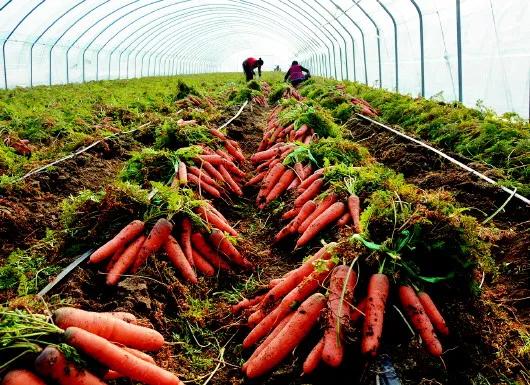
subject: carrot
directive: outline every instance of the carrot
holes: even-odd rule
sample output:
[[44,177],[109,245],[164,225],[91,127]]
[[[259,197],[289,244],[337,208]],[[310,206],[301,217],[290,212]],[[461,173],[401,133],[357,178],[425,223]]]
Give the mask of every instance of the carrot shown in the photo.
[[8,372],[4,377],[0,385],[47,385],[44,381],[31,371],[24,369],[16,369]]
[[306,202],[311,199],[315,198],[316,196],[320,194],[323,184],[324,186],[324,181],[322,178],[318,178],[320,179],[315,180],[304,192],[298,196],[294,202],[294,206],[297,207],[301,206]]
[[205,201],[206,209],[207,207],[208,211],[215,215],[220,219],[226,223],[228,224],[228,220],[224,217],[222,213],[215,208],[209,201]]
[[294,219],[291,223],[291,230],[293,233],[297,232],[299,228],[307,219],[307,218],[311,216],[317,208],[317,204],[313,201],[309,200],[302,206],[300,211],[299,213]]
[[349,212],[348,211],[344,213],[340,219],[336,222],[338,227],[342,227],[350,223],[351,221],[351,216]]
[[298,240],[296,244],[296,248],[299,248],[305,245],[312,239],[322,230],[330,224],[335,222],[339,218],[343,215],[346,209],[345,204],[341,202],[337,202],[332,205],[316,218],[314,220],[308,227]]
[[172,238],[171,234],[166,241],[164,245],[165,250],[168,257],[174,266],[182,275],[186,280],[194,284],[198,283],[196,275],[193,269],[190,265],[180,246],[173,236]]
[[246,373],[248,378],[256,378],[270,371],[280,363],[305,337],[316,323],[321,311],[325,307],[326,299],[322,294],[316,293],[303,302],[289,322],[271,342],[249,363]]
[[231,306],[231,313],[236,314],[240,312],[245,309],[249,308],[255,305],[261,301],[263,299],[264,295],[260,295],[250,299],[245,298],[236,304]]
[[206,192],[216,198],[220,198],[221,194],[219,190],[215,187],[207,183],[200,179],[195,175],[191,174],[188,174],[188,178],[189,182],[190,182],[198,186],[198,187]]
[[224,270],[231,270],[230,265],[222,259],[218,253],[211,247],[201,233],[195,232],[197,233],[193,233],[191,237],[192,247],[198,251],[213,267]]
[[277,335],[281,332],[294,315],[294,313],[291,313],[279,322],[279,323],[274,329],[262,342],[255,350],[253,353],[243,365],[242,370],[246,375],[246,369],[252,360],[254,360],[260,353],[270,342],[274,340]]
[[209,211],[204,207],[200,206],[196,209],[196,213],[209,224],[212,228],[216,228],[226,232],[233,236],[238,236],[237,230],[235,230],[224,220],[210,211]]
[[232,161],[236,160],[235,159],[235,158],[226,152],[221,149],[217,149],[216,148],[215,153],[221,156],[227,160]]
[[358,305],[356,307],[352,306],[351,308],[350,317],[350,323],[351,325],[355,325],[357,321],[361,319],[365,314],[364,315],[366,308],[367,300],[365,297],[364,299],[360,301]]
[[311,143],[313,136],[309,134],[304,138],[303,138],[302,142],[307,145]]
[[283,278],[279,278],[277,279],[273,279],[270,281],[269,282],[268,286],[269,288],[273,288],[274,287],[280,283],[284,280]]
[[278,158],[274,158],[274,159],[267,161],[256,168],[256,172],[268,171],[278,163],[279,163],[282,161]]
[[245,173],[236,166],[233,162],[222,159],[225,161],[222,164],[228,171],[232,173],[236,176],[241,177],[245,177],[246,175],[246,173]]
[[[226,182],[225,178],[223,176],[214,166],[207,162],[205,162],[201,164],[202,169],[208,173],[214,180],[221,183]],[[207,183],[213,184],[212,183],[205,179]]]
[[267,205],[271,202],[279,197],[286,190],[289,185],[296,177],[295,172],[291,169],[287,169],[282,175],[266,196],[265,200],[261,208],[265,207]]
[[163,245],[168,238],[171,233],[173,226],[171,222],[164,218],[160,218],[155,224],[151,230],[147,238],[141,247],[131,270],[135,274],[141,266],[146,262],[147,258],[157,252]]
[[315,370],[322,359],[322,353],[324,346],[324,338],[321,338],[315,346],[308,355],[306,359],[303,364],[303,372],[306,376],[310,374]]
[[342,362],[344,354],[344,330],[348,325],[350,313],[350,303],[352,303],[354,290],[356,282],[356,273],[351,270],[349,266],[342,265],[336,267],[332,272],[329,288],[330,292],[328,302],[329,314],[327,318],[327,327],[324,333],[324,347],[322,353],[322,360],[327,364],[333,367],[338,367]]
[[409,286],[399,286],[399,297],[402,305],[415,330],[419,333],[428,352],[435,357],[441,356],[443,352],[442,346],[435,333],[433,325],[426,314],[420,301],[413,288]]
[[242,256],[239,252],[234,246],[225,236],[222,231],[214,229],[211,233],[209,237],[210,240],[215,249],[221,252],[233,262],[238,265],[244,268],[251,268],[253,267],[252,263]]
[[120,258],[127,247],[127,245],[124,245],[124,246],[118,249],[113,255],[108,262],[106,268],[105,266],[105,271],[108,273],[115,264]]
[[194,263],[191,248],[192,250],[191,242],[191,238],[192,226],[191,222],[189,218],[186,217],[182,219],[181,223],[180,244],[188,262],[193,269]]
[[205,258],[196,251],[197,250],[192,249],[192,253],[195,266],[201,273],[207,276],[211,276],[215,275],[215,270]]
[[297,190],[299,192],[309,187],[311,184],[322,176],[324,172],[324,169],[320,169],[316,171],[311,175],[307,176],[301,183],[298,187]]
[[103,376],[103,380],[107,381],[119,379],[124,377],[125,376],[116,371],[112,370],[108,370]]
[[304,172],[304,166],[299,162],[297,162],[293,167],[296,174],[295,178],[290,184],[287,188],[287,190],[291,190],[291,189],[296,187],[301,183],[303,174]]
[[122,349],[145,361],[154,364],[156,364],[155,360],[149,355],[143,352],[136,349],[123,346],[121,346],[121,350]]
[[298,139],[303,137],[309,129],[309,127],[305,124],[304,124],[299,127],[299,128],[295,130],[295,139]]
[[[289,313],[295,305],[303,301],[317,290],[319,286],[326,278],[329,274],[328,270],[322,271],[315,271],[300,283],[284,297],[278,306],[271,312],[261,320],[247,336],[242,343],[243,348],[248,348],[258,342],[263,337],[273,329],[275,325]],[[331,261],[328,261],[327,267],[331,269],[335,263]]]
[[248,181],[245,185],[246,186],[251,186],[261,182],[268,172],[268,170],[267,170],[259,173]]
[[273,187],[281,177],[285,170],[285,166],[281,163],[277,163],[269,172],[263,180],[261,187],[256,199],[256,203],[258,204],[262,203],[262,201],[268,194]]
[[187,184],[188,179],[187,176],[187,168],[186,164],[182,161],[180,161],[178,167],[178,177],[180,184]]
[[227,139],[226,135],[221,132],[220,130],[213,128],[209,130],[212,135],[224,141]]
[[119,311],[115,311],[111,312],[103,312],[99,314],[106,314],[112,316],[128,323],[135,324],[136,324],[137,320],[135,315],[131,313],[127,312]]
[[199,180],[216,188],[217,189],[221,189],[221,187],[217,182],[217,181],[210,176],[208,174],[205,170],[201,170],[198,168],[194,166],[190,167],[189,168],[189,172],[199,178]]
[[229,142],[225,142],[224,144],[225,148],[230,155],[236,159],[239,163],[243,163],[245,160],[245,158],[243,154],[234,146]]
[[443,317],[439,311],[429,295],[425,292],[418,293],[418,297],[424,309],[426,314],[432,323],[437,332],[445,336],[449,336],[449,330]]
[[149,385],[181,385],[182,383],[175,375],[151,363],[145,361],[135,356],[115,345],[103,338],[87,331],[76,327],[70,327],[65,332],[65,338],[68,344],[74,346],[100,363],[122,374],[131,379],[142,382]]
[[284,213],[281,218],[285,220],[292,219],[300,212],[301,208],[299,206],[298,208],[294,208]]
[[204,155],[199,155],[195,160],[199,160],[199,163],[204,162],[208,162],[212,164],[213,165],[219,165],[224,163],[226,161],[222,157],[216,154],[208,155],[206,155],[202,154]]
[[227,183],[230,188],[235,194],[239,196],[243,196],[243,193],[241,189],[231,176],[230,174],[222,164],[220,167],[219,165],[220,172],[224,179]]
[[116,285],[120,279],[123,274],[134,264],[144,243],[146,242],[146,238],[143,234],[132,243],[125,250],[116,262],[109,271],[106,280],[106,284],[110,286]]
[[352,194],[348,199],[348,205],[349,211],[351,215],[355,232],[357,233],[361,233],[360,222],[360,202],[359,197],[354,194]]
[[337,201],[337,197],[335,193],[331,193],[326,196],[318,205],[314,211],[303,221],[297,229],[298,233],[303,234],[309,225],[321,214]]
[[277,147],[275,148],[271,148],[267,150],[258,152],[252,155],[250,159],[252,163],[259,163],[264,161],[269,160],[277,156],[282,152],[281,148]]
[[369,280],[367,292],[367,301],[365,313],[365,319],[363,324],[361,348],[363,354],[368,354],[375,358],[379,346],[382,333],[386,301],[388,296],[389,286],[389,281],[386,275],[379,273],[377,274],[373,274]]
[[122,229],[115,237],[105,244],[96,250],[90,257],[90,263],[98,263],[106,259],[111,256],[119,249],[137,237],[141,233],[143,232],[145,224],[139,220],[134,220]]
[[105,382],[104,382],[91,373],[85,370],[80,370],[72,363],[67,360],[63,353],[53,346],[47,346],[39,355],[35,361],[35,368],[38,373],[52,380],[61,385],[105,385]]
[[53,315],[56,325],[63,329],[73,326],[78,327],[98,335],[110,341],[122,344],[135,349],[151,351],[160,349],[164,343],[164,339],[162,335],[153,329],[128,323],[109,315],[103,313],[91,312],[69,307],[62,307],[53,312]]

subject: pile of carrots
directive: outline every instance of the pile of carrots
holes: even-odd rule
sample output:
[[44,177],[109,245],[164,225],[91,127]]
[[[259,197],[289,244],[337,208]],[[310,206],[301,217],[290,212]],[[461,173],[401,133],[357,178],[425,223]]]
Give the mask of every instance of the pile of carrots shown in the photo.
[[178,377],[157,365],[152,357],[144,351],[158,351],[165,342],[163,336],[155,330],[137,325],[135,315],[125,312],[103,313],[91,312],[73,308],[60,308],[53,313],[54,324],[65,331],[62,337],[65,343],[75,348],[78,352],[96,362],[98,367],[94,372],[90,372],[71,361],[65,354],[54,345],[48,345],[40,353],[34,362],[34,370],[16,369],[7,373],[2,381],[1,385],[44,385],[49,381],[62,385],[103,385],[104,381],[124,378],[150,385],[183,385]]
[[179,231],[177,235],[173,236],[173,223],[166,219],[162,218],[157,221],[147,236],[144,235],[145,223],[139,220],[134,220],[122,229],[115,237],[99,248],[90,257],[90,263],[101,263],[108,260],[105,270],[107,272],[106,283],[111,286],[117,284],[123,274],[127,272],[136,273],[146,262],[148,258],[163,249],[168,258],[184,279],[193,284],[197,283],[196,270],[206,276],[214,276],[218,270],[232,270],[234,265],[245,269],[252,268],[252,264],[244,257],[240,253],[224,233],[235,237],[239,235],[228,223],[225,217],[210,204],[196,208],[196,214],[211,226],[211,230],[207,232],[194,231],[190,219],[185,216],[178,224]]
[[4,139],[4,144],[14,149],[16,153],[25,156],[30,156],[32,152],[29,140],[25,139],[17,139],[12,137],[8,137]]
[[377,117],[378,113],[376,109],[375,109],[367,102],[363,99],[354,97],[351,99],[351,103],[355,105],[360,107],[360,113],[364,114],[365,115],[373,117]]
[[[337,259],[333,257],[334,244],[330,244],[322,248],[299,267],[287,273],[282,278],[270,280],[269,291],[252,299],[245,299],[231,308],[234,315],[242,312],[248,316],[248,324],[252,329],[243,342],[243,349],[257,348],[241,368],[248,378],[259,377],[273,370],[306,338],[320,321],[323,330],[323,334],[308,355],[303,364],[303,374],[311,374],[321,362],[332,367],[338,367],[343,362],[346,332],[353,330],[363,317],[361,349],[364,354],[370,357],[376,357],[382,335],[384,315],[390,284],[385,274],[372,274],[368,284],[366,297],[358,301],[355,306],[354,294],[357,284],[357,275],[350,266],[344,265],[335,266]],[[443,352],[435,330],[445,336],[449,334],[445,321],[426,292],[417,294],[410,286],[399,286],[399,295],[402,305],[415,330],[417,330],[430,354],[440,356]],[[318,292],[320,288],[328,286],[327,298]],[[329,278],[329,284],[325,284]]]
[[268,107],[268,103],[266,98],[262,95],[256,95],[252,97],[251,101],[254,103],[263,107]]
[[180,108],[188,107],[186,108],[193,107],[198,107],[202,108],[213,107],[214,104],[211,98],[207,97],[202,98],[202,99],[197,96],[189,94],[186,98],[179,100],[176,102],[177,106],[182,107]]
[[199,193],[205,192],[215,198],[220,198],[223,194],[227,196],[230,192],[240,196],[244,195],[241,188],[244,176],[247,175],[237,166],[245,161],[245,159],[237,142],[226,137],[223,133],[216,129],[209,130],[214,136],[223,141],[224,150],[219,148],[214,150],[207,146],[201,144],[202,153],[187,161],[180,160],[171,186],[194,184],[199,189]]
[[283,96],[283,97],[289,99],[289,98],[293,98],[299,101],[300,101],[304,99],[297,89],[291,86],[290,86],[284,91]]

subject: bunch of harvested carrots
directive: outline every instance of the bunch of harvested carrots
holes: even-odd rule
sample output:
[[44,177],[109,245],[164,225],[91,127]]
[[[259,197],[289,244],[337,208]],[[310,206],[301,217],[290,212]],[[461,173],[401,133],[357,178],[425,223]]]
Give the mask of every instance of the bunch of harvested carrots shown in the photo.
[[71,308],[60,308],[53,313],[54,323],[63,330],[61,339],[80,353],[96,362],[99,367],[92,373],[75,363],[55,345],[48,345],[40,353],[34,362],[34,371],[26,369],[16,369],[7,373],[2,381],[1,385],[45,385],[48,380],[61,385],[103,385],[104,381],[120,378],[127,378],[150,385],[180,385],[184,384],[173,374],[158,366],[152,357],[143,351],[158,351],[164,344],[164,337],[155,330],[137,325],[135,315],[124,312],[100,313]]
[[212,99],[208,97],[200,98],[197,96],[189,94],[186,98],[177,101],[176,104],[177,106],[182,108],[187,107],[199,107],[204,108],[209,107],[213,107],[214,104]]
[[[322,336],[308,355],[303,365],[303,374],[311,374],[321,362],[336,368],[343,362],[346,332],[352,330],[363,317],[361,350],[365,355],[376,356],[382,334],[385,306],[389,289],[389,283],[385,274],[374,274],[369,281],[366,298],[359,301],[354,305],[354,293],[357,283],[357,275],[350,266],[343,265],[335,266],[337,260],[332,256],[333,243],[321,249],[298,268],[289,272],[279,279],[270,280],[269,292],[251,299],[245,299],[231,308],[234,314],[244,312],[248,317],[248,324],[252,329],[243,342],[243,348],[248,349],[257,346],[254,352],[242,367],[243,372],[250,378],[258,377],[269,372],[282,362],[296,346],[307,337],[320,318],[324,331]],[[403,307],[414,327],[419,333],[429,353],[437,357],[443,353],[434,329],[443,335],[448,335],[449,331],[440,313],[428,295],[424,293],[417,294],[410,286],[399,286],[399,296]],[[329,277],[328,297],[316,292],[324,286]],[[299,309],[294,310],[300,304]]]
[[354,97],[351,99],[351,103],[355,105],[360,107],[360,113],[364,114],[365,115],[373,117],[377,117],[378,116],[378,112],[367,102],[363,99]]
[[300,101],[304,99],[297,89],[291,86],[290,86],[284,91],[283,96],[283,97],[289,99],[289,98],[293,98],[299,101]]
[[246,174],[240,169],[236,163],[242,164],[245,159],[241,151],[237,142],[227,138],[224,134],[215,129],[211,129],[212,134],[222,140],[226,151],[219,149],[214,150],[201,144],[202,153],[186,162],[180,159],[175,175],[172,186],[192,184],[196,185],[200,190],[206,192],[213,197],[218,198],[231,192],[239,196],[243,195],[241,188],[242,181]]
[[207,204],[196,209],[196,214],[212,227],[210,232],[204,233],[197,231],[193,231],[192,224],[189,218],[185,217],[179,223],[179,233],[176,238],[172,236],[173,224],[165,218],[158,219],[146,238],[144,234],[145,223],[139,220],[134,220],[121,230],[115,237],[95,251],[90,258],[90,263],[100,263],[109,259],[105,269],[107,273],[106,285],[116,285],[123,274],[127,272],[136,273],[140,267],[144,265],[148,258],[163,249],[171,262],[186,281],[197,284],[197,277],[195,269],[207,276],[214,276],[217,270],[232,270],[232,265],[228,262],[243,268],[251,268],[252,264],[244,258],[226,236],[225,232],[233,236],[239,235],[228,223],[225,217],[210,204]]
[[251,101],[254,103],[263,107],[268,107],[268,103],[266,97],[263,95],[256,95],[252,97]]

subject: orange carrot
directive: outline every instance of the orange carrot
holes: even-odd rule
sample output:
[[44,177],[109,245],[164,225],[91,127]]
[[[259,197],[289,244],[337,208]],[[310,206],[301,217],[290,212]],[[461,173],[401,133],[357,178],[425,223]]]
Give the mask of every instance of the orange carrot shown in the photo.
[[182,161],[180,161],[178,167],[178,179],[181,185],[182,184],[187,184],[188,179],[187,176],[187,168],[186,164]]
[[229,264],[221,258],[219,254],[213,249],[201,233],[196,232],[192,234],[191,238],[192,246],[195,249],[214,267],[218,269],[227,270],[231,269]]
[[436,330],[436,331],[445,336],[449,336],[449,330],[443,317],[439,311],[429,295],[425,292],[418,293],[418,297],[424,309],[426,314],[432,323]]
[[425,312],[421,303],[413,288],[409,286],[399,286],[399,297],[402,305],[411,322],[414,329],[419,333],[428,352],[435,357],[441,356],[443,352],[441,344],[436,335],[432,324]]
[[219,190],[222,188],[217,182],[217,181],[210,176],[209,175],[205,170],[201,170],[198,168],[194,166],[188,168],[191,175],[195,175],[199,180],[204,182],[205,183],[214,187]]
[[[214,166],[207,162],[205,162],[201,164],[202,169],[213,178],[216,182],[220,182],[221,183],[226,182],[225,178],[223,176]],[[212,183],[205,179],[207,183]]]
[[226,152],[219,148],[215,150],[215,153],[221,156],[227,160],[232,161],[236,160],[235,159],[235,158]]
[[303,374],[307,375],[311,374],[315,370],[322,359],[322,353],[324,346],[324,338],[321,338],[315,346],[308,355],[303,365]]
[[256,204],[261,204],[270,191],[278,181],[283,174],[285,170],[285,166],[279,162],[271,169],[267,175],[263,180],[260,190],[256,199]]
[[265,171],[269,172],[269,170],[273,168],[276,164],[281,162],[282,161],[278,158],[276,158],[269,161],[267,161],[256,168],[256,172],[260,172]]
[[352,194],[348,199],[348,206],[352,219],[355,233],[359,233],[361,232],[360,223],[360,201],[358,196],[354,194]]
[[281,148],[277,147],[276,148],[272,148],[267,150],[258,152],[252,155],[250,159],[252,163],[260,163],[267,160],[271,159],[281,154],[282,150]]
[[106,278],[106,284],[110,286],[116,285],[120,279],[123,274],[133,266],[146,239],[146,238],[143,234],[127,247],[119,258],[114,265],[110,269]]
[[103,380],[108,381],[119,379],[125,377],[125,376],[118,372],[113,370],[107,370],[107,372],[102,376]]
[[239,196],[243,196],[243,193],[241,189],[231,176],[230,174],[223,165],[220,165],[219,168],[220,172],[224,179],[226,181],[232,192]]
[[207,276],[211,276],[215,275],[215,270],[205,258],[199,253],[196,250],[192,249],[192,253],[194,261],[195,267],[203,274]]
[[248,181],[245,185],[246,186],[251,186],[261,182],[268,172],[268,170],[267,170],[259,173]]
[[295,132],[295,139],[297,139],[302,138],[309,129],[309,127],[305,124],[303,124],[303,125],[296,129]]
[[205,204],[209,212],[213,213],[215,215],[220,219],[226,223],[228,224],[228,220],[223,216],[221,212],[216,209],[209,201],[205,201]]
[[63,353],[53,346],[48,346],[38,356],[35,361],[35,368],[38,373],[52,380],[61,385],[105,385],[105,382],[104,382],[91,373],[85,370],[80,370],[72,363],[67,360]]
[[108,262],[106,267],[105,270],[108,273],[118,260],[119,260],[123,253],[126,249],[128,245],[124,245],[124,246],[117,250],[113,255]]
[[123,346],[121,346],[121,350],[122,349],[145,361],[154,364],[156,364],[155,360],[149,355],[143,352],[136,349]]
[[269,372],[281,362],[307,335],[316,323],[321,311],[325,307],[326,299],[322,294],[316,293],[303,302],[289,322],[271,342],[249,363],[246,373],[248,378],[256,378]]
[[211,154],[213,155],[202,155],[198,156],[196,160],[198,160],[199,163],[204,162],[208,162],[212,164],[213,165],[217,165],[224,164],[225,160],[220,156],[216,154]]
[[141,266],[146,262],[147,258],[157,252],[163,245],[168,238],[171,233],[173,226],[171,222],[164,218],[160,218],[155,224],[151,230],[147,238],[141,247],[135,260],[131,270],[135,274]]
[[210,133],[214,136],[224,141],[227,139],[226,135],[223,134],[220,130],[213,128],[211,130],[210,128]]
[[222,231],[214,229],[211,233],[209,237],[210,240],[215,249],[221,252],[233,262],[238,265],[244,268],[251,268],[253,267],[252,263],[242,256],[232,243],[226,238]]
[[193,269],[190,265],[180,246],[176,240],[170,235],[166,241],[164,245],[165,250],[168,257],[174,266],[181,274],[186,280],[194,284],[198,283],[196,275]]
[[190,182],[198,186],[198,187],[206,192],[216,198],[220,198],[221,194],[219,190],[215,187],[198,178],[197,176],[192,174],[188,174],[188,178],[189,182]]
[[243,154],[234,146],[229,142],[225,142],[224,144],[225,148],[230,155],[236,159],[239,163],[243,163],[245,160],[245,158]]
[[283,319],[280,322],[274,329],[262,342],[255,350],[248,360],[244,363],[242,367],[242,371],[246,374],[246,369],[251,361],[255,359],[260,353],[269,343],[275,339],[275,338],[283,329],[292,318],[294,315],[294,313],[291,313]]
[[144,229],[145,224],[139,220],[134,220],[125,227],[111,240],[102,246],[93,253],[90,258],[90,263],[98,263],[106,259],[111,256],[119,249],[137,237]]
[[365,313],[365,318],[363,326],[362,334],[361,349],[363,354],[368,354],[374,357],[376,357],[379,346],[382,333],[385,309],[389,288],[389,281],[386,275],[380,273],[378,274],[373,274],[369,280],[367,292],[367,301]]
[[300,226],[305,222],[307,218],[311,216],[317,208],[317,204],[313,201],[309,200],[301,207],[300,211],[290,224],[291,230],[293,233],[297,232]]
[[351,221],[351,216],[349,212],[347,210],[337,222],[336,222],[338,227],[342,227],[348,225]]
[[273,288],[274,287],[280,283],[285,279],[282,278],[277,278],[279,279],[274,279],[270,280],[268,286],[269,288]]
[[292,219],[300,212],[301,208],[299,206],[298,208],[294,208],[284,213],[281,218],[285,220]]
[[230,161],[224,160],[224,163],[223,161],[222,166],[226,168],[228,171],[232,173],[236,176],[241,177],[245,177],[246,175],[246,173],[239,169],[234,163]]
[[201,206],[196,209],[196,213],[207,223],[212,227],[226,232],[233,236],[238,236],[237,231],[232,228],[225,220],[223,220],[217,215],[208,210],[204,207]]
[[192,250],[191,241],[192,225],[189,218],[186,217],[182,219],[181,223],[180,244],[188,262],[193,269],[194,263],[191,248]]
[[236,304],[231,306],[231,313],[236,314],[243,310],[251,307],[255,305],[261,301],[263,299],[264,295],[260,295],[250,299],[245,298]]
[[280,196],[286,190],[288,186],[296,177],[295,172],[291,169],[287,169],[282,175],[269,192],[266,196],[264,202],[260,208],[264,207]]
[[303,221],[297,229],[298,233],[303,234],[309,225],[321,214],[337,201],[337,197],[335,193],[331,193],[326,196],[318,205],[314,211]]
[[126,346],[141,350],[157,350],[161,348],[164,343],[164,339],[162,335],[153,329],[128,323],[119,319],[104,313],[91,312],[69,307],[64,307],[52,312],[56,325],[63,329],[73,326],[78,327],[91,332],[107,339],[110,341],[122,344]]
[[105,339],[80,328],[74,327],[70,327],[65,332],[65,338],[68,344],[74,346],[100,363],[122,374],[131,379],[142,382],[149,385],[182,385],[182,382],[173,374],[151,363],[145,361],[114,345]]
[[[295,305],[302,302],[309,296],[315,292],[329,274],[328,270],[322,271],[315,271],[301,282],[283,298],[279,305],[272,311],[265,316],[253,329],[244,340],[242,344],[243,348],[248,348],[256,343],[273,329],[277,323],[283,319],[288,313],[290,313]],[[334,262],[328,261],[327,267],[331,269],[334,265]]]
[[131,324],[136,324],[137,320],[135,315],[131,313],[127,312],[119,311],[115,311],[111,312],[102,312],[99,314],[107,314],[114,317]]
[[302,247],[308,243],[312,239],[322,230],[330,224],[334,223],[338,219],[343,215],[346,209],[345,204],[341,202],[337,202],[332,205],[316,218],[314,220],[308,227],[298,240],[296,244],[296,248]]
[[4,377],[0,385],[47,385],[44,381],[31,371],[24,369],[16,369],[8,372]]
[[356,324],[358,320],[365,316],[364,315],[366,308],[367,301],[366,298],[363,298],[356,307],[352,306],[351,308],[350,317],[350,323],[352,326]]
[[315,198],[316,196],[320,194],[323,184],[324,186],[324,181],[322,178],[315,180],[304,192],[298,196],[294,202],[294,206],[297,207],[301,206],[306,202],[311,199]]
[[324,347],[322,353],[322,360],[327,364],[333,367],[338,367],[342,362],[344,354],[344,330],[348,325],[350,313],[350,303],[352,303],[354,290],[356,282],[356,273],[351,270],[349,266],[343,265],[336,267],[333,271],[330,279],[328,304],[329,312],[327,319],[327,327],[324,333]]
[[319,169],[312,174],[305,178],[298,187],[296,191],[301,192],[309,187],[311,184],[322,176],[324,172],[324,169]]

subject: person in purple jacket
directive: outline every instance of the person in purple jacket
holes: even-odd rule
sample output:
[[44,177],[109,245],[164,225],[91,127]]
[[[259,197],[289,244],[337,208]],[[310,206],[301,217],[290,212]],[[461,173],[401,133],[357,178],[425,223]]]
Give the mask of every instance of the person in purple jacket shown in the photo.
[[300,65],[297,61],[293,61],[291,66],[285,75],[284,81],[290,80],[291,84],[295,86],[310,78],[310,74],[309,70]]

